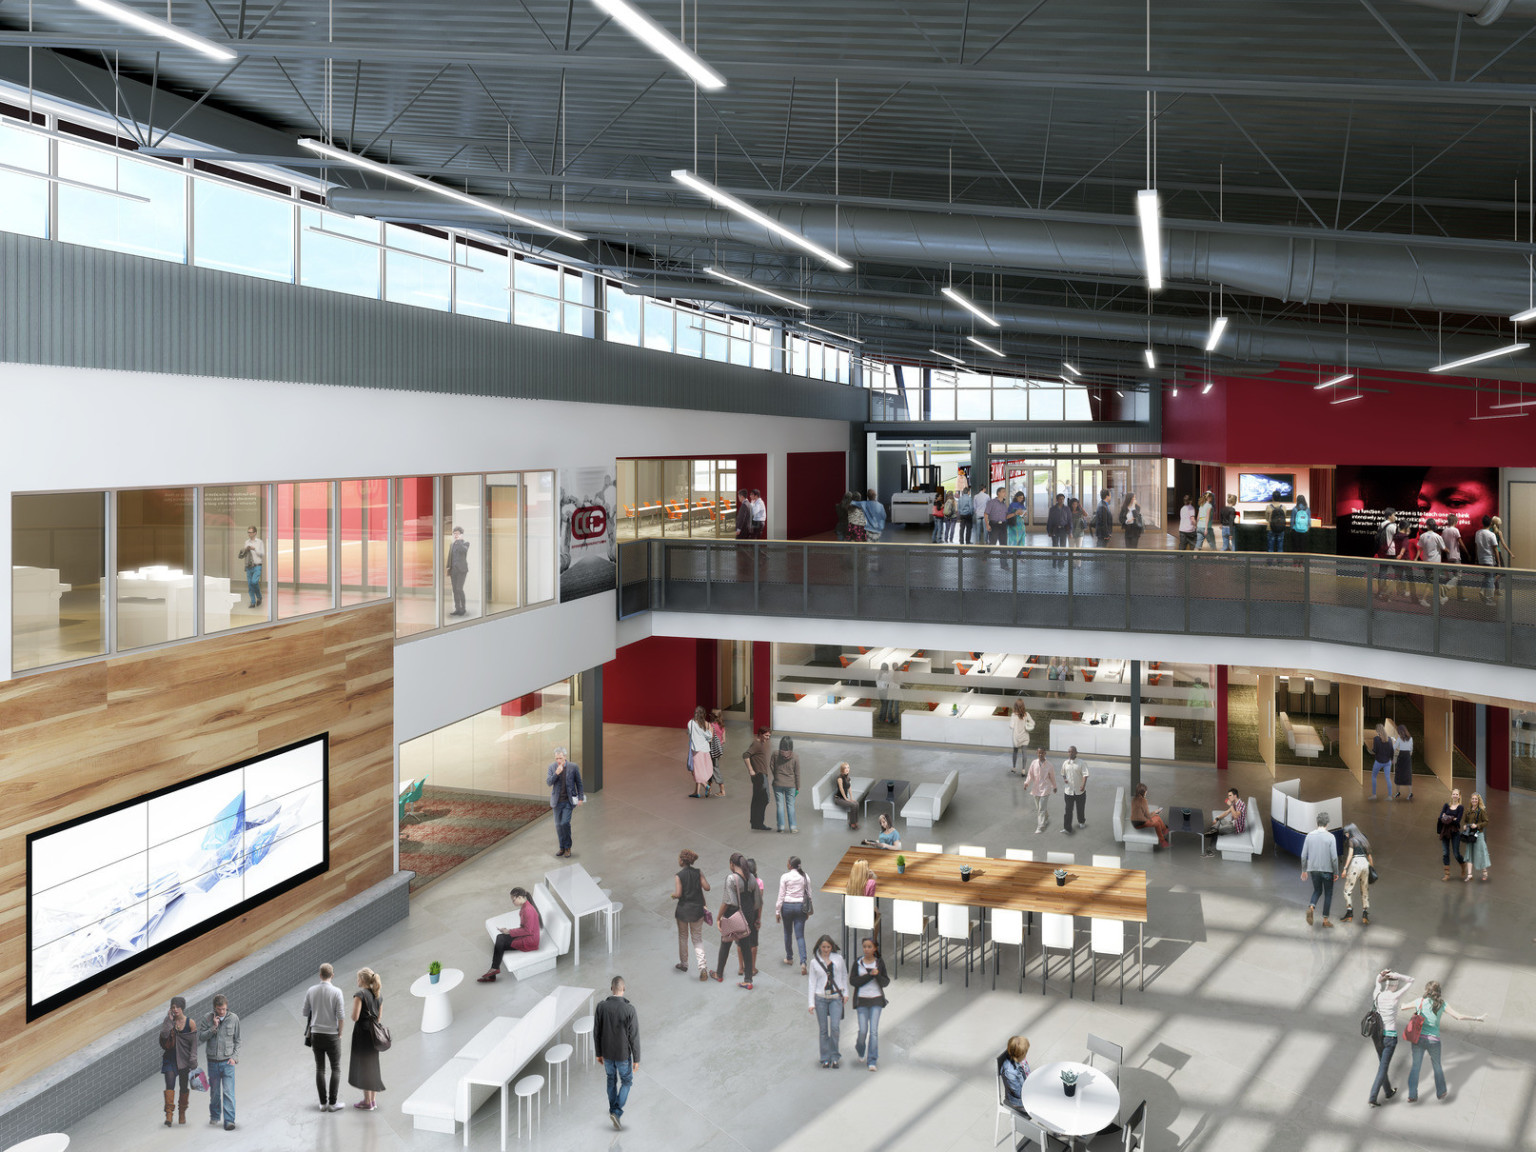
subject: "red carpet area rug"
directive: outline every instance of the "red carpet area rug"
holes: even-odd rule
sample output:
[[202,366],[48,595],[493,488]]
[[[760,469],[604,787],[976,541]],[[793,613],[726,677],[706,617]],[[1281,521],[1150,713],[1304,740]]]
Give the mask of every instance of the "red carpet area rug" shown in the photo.
[[409,887],[412,894],[530,823],[550,814],[549,804],[529,799],[428,785],[420,801],[412,805],[402,821],[400,832],[400,867],[416,873]]

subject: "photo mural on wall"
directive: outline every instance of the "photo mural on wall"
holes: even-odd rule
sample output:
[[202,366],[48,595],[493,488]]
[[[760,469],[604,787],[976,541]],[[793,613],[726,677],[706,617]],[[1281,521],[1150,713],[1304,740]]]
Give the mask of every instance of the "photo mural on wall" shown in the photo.
[[1335,507],[1338,529],[1337,552],[1344,555],[1371,556],[1375,551],[1375,539],[1388,507],[1397,510],[1399,527],[1414,533],[1431,517],[1441,524],[1454,519],[1467,548],[1483,517],[1498,515],[1498,469],[1472,466],[1370,466],[1338,465],[1335,471]]
[[560,469],[560,585],[559,600],[566,602],[613,589],[616,585],[617,468],[614,462],[601,465]]

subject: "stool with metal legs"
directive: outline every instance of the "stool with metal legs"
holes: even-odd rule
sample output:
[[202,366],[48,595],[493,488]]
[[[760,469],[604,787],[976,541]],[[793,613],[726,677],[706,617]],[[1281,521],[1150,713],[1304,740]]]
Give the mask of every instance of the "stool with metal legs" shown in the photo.
[[561,1097],[560,1086],[562,1068],[564,1073],[564,1095],[568,1096],[570,1088],[570,1061],[574,1050],[571,1044],[559,1043],[546,1050],[545,1056],[550,1078],[550,1098],[552,1103]]
[[[593,1062],[595,1057],[593,1041],[594,1018],[591,1014],[577,1018],[572,1024],[572,1030],[578,1057],[584,1066]],[[585,1059],[580,1058],[579,1053],[584,1045],[586,1053]]]
[[525,1102],[528,1108],[530,1137],[532,1135],[538,1113],[539,1097],[545,1083],[545,1077],[538,1075],[529,1075],[515,1082],[514,1089],[518,1108],[516,1133],[521,1137],[522,1120]]

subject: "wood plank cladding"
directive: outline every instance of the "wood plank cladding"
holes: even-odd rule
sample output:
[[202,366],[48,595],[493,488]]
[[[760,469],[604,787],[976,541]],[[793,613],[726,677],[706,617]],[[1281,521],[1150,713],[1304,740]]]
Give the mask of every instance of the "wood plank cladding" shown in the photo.
[[[388,877],[393,869],[393,609],[384,603],[326,616],[70,668],[0,683],[0,796],[5,797],[0,832],[0,1090],[9,1087]],[[330,871],[35,1021],[25,1023],[26,835],[324,732],[329,732]]]
[[[855,846],[847,850],[820,890],[826,893],[844,893],[855,860],[866,859],[877,875],[878,897],[999,909],[1056,913],[1142,923],[1147,921],[1147,881],[1145,871],[1061,864],[1068,874],[1066,885],[1058,886],[1054,874],[1058,864],[904,851],[906,874],[896,873],[894,853]],[[967,865],[973,869],[972,881],[961,881],[960,868]]]

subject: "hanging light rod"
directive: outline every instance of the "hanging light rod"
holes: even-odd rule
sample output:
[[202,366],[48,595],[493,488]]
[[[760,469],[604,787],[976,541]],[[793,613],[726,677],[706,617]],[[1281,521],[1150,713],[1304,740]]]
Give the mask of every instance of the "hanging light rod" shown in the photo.
[[726,81],[693,52],[659,25],[650,17],[627,0],[592,0],[595,6],[616,21],[632,35],[657,54],[665,58],[694,81],[701,88],[712,91],[726,87]]
[[311,138],[300,138],[296,143],[313,153],[362,170],[403,183],[519,223],[532,230],[549,233],[576,242],[584,242],[586,238],[563,228],[510,211],[484,199],[473,196],[402,170],[326,144]]
[[1223,315],[1216,317],[1205,345],[1205,351],[1211,352],[1217,347],[1228,325],[1228,318]]
[[1155,369],[1157,365],[1155,353],[1151,347],[1144,348],[1144,359],[1149,369]]
[[1137,192],[1136,209],[1141,231],[1148,290],[1156,292],[1163,288],[1162,263],[1162,246],[1160,234],[1160,209],[1158,192],[1154,189],[1142,189]]
[[804,322],[801,327],[811,329],[837,339],[853,343],[853,344],[862,345],[866,342],[861,339],[826,329],[810,323]]
[[1202,395],[1208,394],[1213,389],[1213,382],[1207,381],[1203,386],[1201,390]]
[[972,343],[999,358],[1006,358],[1006,354],[997,348],[990,345],[973,335],[965,337],[967,340]]
[[707,274],[717,279],[743,288],[774,300],[787,306],[808,311],[810,306],[774,292],[749,281],[736,278],[712,266],[707,266],[702,270]]
[[949,285],[941,289],[942,294],[972,313],[994,328],[1000,328],[1000,322]]
[[965,362],[960,358],[930,347],[929,352],[937,356],[950,361],[957,365],[965,366]]
[[1536,399],[1494,404],[1488,406],[1490,410],[1494,410],[1520,408],[1536,405]]
[[1069,373],[1074,376],[1081,376],[1082,374],[1074,365],[1069,362],[1063,361],[1063,368]]
[[853,266],[850,262],[768,216],[750,205],[684,169],[677,169],[670,172],[674,179],[716,203],[736,213],[821,259],[841,271],[850,271]]
[[1363,398],[1363,393],[1358,392],[1351,394],[1332,400],[1330,404],[1335,405],[1349,402]]
[[1517,313],[1511,316],[1510,320],[1516,323],[1523,323],[1536,318],[1536,306]]
[[1474,355],[1438,365],[1429,369],[1430,372],[1445,372],[1476,363],[1520,352],[1526,350],[1530,345],[1524,342],[1507,345]]
[[1314,386],[1314,390],[1323,390],[1354,379],[1354,374],[1350,373],[1345,373],[1328,380],[1320,383]]
[[118,22],[157,37],[175,42],[213,59],[223,61],[231,61],[238,58],[238,53],[205,37],[179,28],[167,22],[147,15],[137,9],[114,0],[75,0],[78,5],[98,13]]

